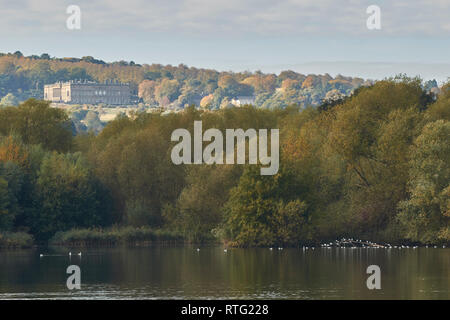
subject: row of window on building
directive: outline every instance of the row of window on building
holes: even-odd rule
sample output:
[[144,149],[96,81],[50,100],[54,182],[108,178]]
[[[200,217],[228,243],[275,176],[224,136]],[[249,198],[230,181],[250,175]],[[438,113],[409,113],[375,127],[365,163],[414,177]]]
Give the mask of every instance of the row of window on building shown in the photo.
[[[73,95],[91,95],[91,91],[75,91],[74,90]],[[105,96],[107,95],[107,92],[105,91],[99,90],[95,90],[94,93],[94,95]],[[108,96],[109,95],[121,95],[121,92],[119,91],[115,92],[108,92]],[[67,91],[67,95],[69,96],[69,91]]]

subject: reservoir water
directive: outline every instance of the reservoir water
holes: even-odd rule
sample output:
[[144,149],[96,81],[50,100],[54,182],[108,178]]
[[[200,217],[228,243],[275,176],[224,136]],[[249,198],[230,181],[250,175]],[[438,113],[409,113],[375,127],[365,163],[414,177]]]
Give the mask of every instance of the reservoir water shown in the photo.
[[[199,251],[194,247],[131,247],[87,249],[53,248],[21,250],[0,250],[0,299],[450,299],[450,249],[438,248],[396,249],[352,248],[318,248],[314,250],[288,249],[281,250],[264,248],[250,249],[229,249],[225,252],[223,247],[201,247]],[[68,290],[65,283],[70,275],[65,272],[69,265],[78,265],[81,270],[81,290]],[[381,272],[381,290],[368,290],[366,283],[369,274],[365,272],[369,265],[379,265]],[[73,256],[67,255],[70,250]],[[81,251],[81,257],[76,254]]]

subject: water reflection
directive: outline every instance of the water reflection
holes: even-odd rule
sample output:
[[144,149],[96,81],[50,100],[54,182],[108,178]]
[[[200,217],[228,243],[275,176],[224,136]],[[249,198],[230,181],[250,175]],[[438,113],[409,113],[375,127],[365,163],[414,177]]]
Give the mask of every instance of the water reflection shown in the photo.
[[[209,298],[284,299],[450,299],[450,250],[429,248],[407,249],[384,249],[318,248],[314,250],[290,249],[279,250],[259,249],[230,249],[225,253],[222,247],[203,248],[199,251],[190,247],[151,247],[138,248],[86,249],[80,258],[74,253],[80,251],[67,248],[50,248],[43,252],[39,249],[18,251],[0,251],[0,299],[63,299],[68,298],[91,299],[158,299]],[[66,267],[72,264],[80,265],[81,271],[81,290],[69,291],[66,287]],[[372,263],[381,267],[381,290],[368,290],[366,286],[366,267]],[[71,250],[72,256],[67,255]]]

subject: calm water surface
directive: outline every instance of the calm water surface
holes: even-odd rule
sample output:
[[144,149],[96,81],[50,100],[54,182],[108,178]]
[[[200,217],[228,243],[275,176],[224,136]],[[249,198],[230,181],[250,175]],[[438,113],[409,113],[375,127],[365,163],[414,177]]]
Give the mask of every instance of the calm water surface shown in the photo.
[[[0,299],[185,299],[344,299],[450,299],[450,249],[437,248],[399,249],[361,249],[341,248],[308,250],[296,249],[273,250],[265,249],[230,249],[226,252],[220,247],[201,248],[199,252],[193,247],[149,247],[142,248],[82,249],[82,256],[68,256],[68,252],[79,253],[80,249],[51,248],[13,251],[0,251]],[[81,267],[81,290],[68,290],[66,286],[66,268],[73,263]],[[381,266],[381,290],[368,290],[366,286],[366,267],[373,264]]]

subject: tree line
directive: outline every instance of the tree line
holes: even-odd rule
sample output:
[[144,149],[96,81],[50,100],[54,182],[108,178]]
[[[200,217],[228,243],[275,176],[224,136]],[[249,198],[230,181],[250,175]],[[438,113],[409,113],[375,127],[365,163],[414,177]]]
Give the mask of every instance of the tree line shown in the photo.
[[190,67],[183,64],[176,66],[155,64],[149,65],[123,61],[108,63],[89,56],[80,58],[55,58],[47,54],[24,56],[20,51],[8,54],[0,53],[0,99],[6,98],[0,104],[13,105],[16,100],[23,101],[29,98],[43,99],[43,85],[59,81],[82,80],[103,82],[107,80],[113,80],[130,83],[132,95],[146,107],[183,108],[192,104],[210,109],[215,109],[231,107],[232,99],[242,96],[252,97],[256,106],[271,109],[295,104],[306,106],[311,104],[319,105],[323,99],[336,99],[350,94],[358,87],[372,84],[371,81],[351,77],[323,75],[305,75],[289,70],[277,74],[266,74],[259,71],[253,72],[220,72],[215,70]]
[[[386,242],[447,243],[450,239],[450,84],[444,85],[437,98],[425,90],[420,79],[401,78],[379,81],[371,86],[361,88],[351,96],[332,104],[303,108],[297,105],[268,109],[254,107],[228,108],[212,111],[188,106],[183,112],[164,115],[156,113],[138,113],[128,117],[123,115],[111,122],[98,134],[81,134],[74,136],[70,119],[62,110],[50,108],[48,102],[30,99],[16,107],[0,107],[0,230],[28,232],[38,241],[47,241],[57,232],[80,228],[104,228],[114,226],[140,227],[176,231],[192,242],[220,240],[236,246],[296,245],[331,240],[340,237],[357,237]],[[280,170],[275,176],[261,176],[258,165],[174,165],[169,157],[173,144],[170,137],[174,129],[185,128],[192,133],[194,120],[201,120],[204,128],[280,129]]]

